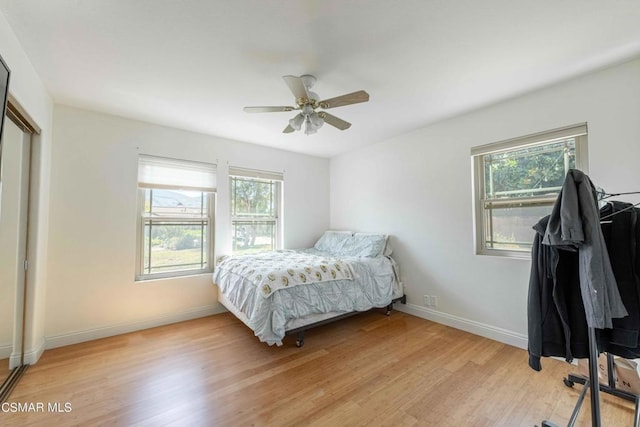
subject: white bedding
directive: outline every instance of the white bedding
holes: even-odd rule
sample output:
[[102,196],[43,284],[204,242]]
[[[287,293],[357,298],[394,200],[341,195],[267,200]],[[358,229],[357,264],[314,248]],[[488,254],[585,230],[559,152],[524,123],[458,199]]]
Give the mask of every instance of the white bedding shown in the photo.
[[272,251],[229,257],[215,267],[220,270],[219,274],[240,276],[249,281],[256,287],[260,289],[261,294],[266,298],[278,290],[311,283],[317,283],[341,279],[351,280],[353,275],[350,264],[339,258],[332,256],[323,256],[316,253],[288,250],[277,250]]
[[[289,288],[282,288],[272,293],[266,299],[261,293],[259,288],[249,279],[219,268],[214,271],[213,279],[226,301],[231,303],[244,317],[243,321],[251,328],[260,340],[269,344],[281,345],[288,325],[296,324],[294,320],[326,313],[340,314],[355,311],[365,311],[375,307],[384,307],[390,304],[392,299],[402,295],[393,267],[393,261],[386,256],[368,257],[353,257],[343,256],[342,260],[351,266],[353,273],[353,280],[338,280],[306,284]],[[300,253],[329,257],[333,255],[314,249],[305,249]]]

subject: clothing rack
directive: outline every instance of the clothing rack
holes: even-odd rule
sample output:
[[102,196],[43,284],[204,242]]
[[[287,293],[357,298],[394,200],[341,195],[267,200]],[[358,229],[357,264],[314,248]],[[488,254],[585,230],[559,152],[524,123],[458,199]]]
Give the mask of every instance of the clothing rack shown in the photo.
[[[599,399],[599,392],[600,390],[598,378],[598,366],[597,362],[598,356],[596,335],[593,327],[588,327],[589,353],[589,375],[587,379],[584,379],[584,385],[568,424],[567,427],[573,427],[576,421],[584,399],[587,389],[590,389],[592,427],[601,427],[601,419]],[[542,427],[558,427],[558,425],[546,420],[542,422]],[[608,370],[611,376],[612,370]]]
[[[607,352],[607,384],[600,384],[599,382],[597,345],[591,345],[596,341],[594,328],[589,328],[589,374],[587,378],[578,375],[570,374],[563,380],[566,387],[573,387],[575,383],[584,384],[569,421],[567,427],[574,427],[587,391],[590,390],[591,402],[591,411],[592,427],[601,427],[601,417],[599,401],[599,392],[601,391],[624,399],[635,403],[634,420],[634,427],[640,427],[640,396],[618,389],[615,384],[614,369],[614,360],[612,355]],[[542,427],[558,427],[556,424],[546,420],[542,422]]]
[[[599,391],[616,396],[635,403],[634,422],[633,427],[639,427],[640,423],[640,396],[618,389],[615,384],[614,369],[614,360],[611,354],[607,353],[607,369],[608,373],[607,378],[607,384],[599,384]],[[570,374],[564,380],[565,385],[572,388],[575,383],[585,384],[584,389],[587,387],[590,380],[582,376]],[[574,409],[576,416],[576,418],[582,402],[579,401]]]
[[[631,195],[640,194],[640,191],[625,192],[613,193],[609,193],[605,192],[602,188],[597,187],[596,191],[596,195],[598,202],[602,202],[607,199],[613,197],[624,195]],[[613,216],[621,212],[632,209],[636,207],[640,206],[640,202],[631,205],[618,212],[606,216],[601,218],[601,223],[609,222],[611,221],[602,221],[607,220]]]
[[[571,374],[563,380],[566,386],[571,387],[576,383],[582,383],[583,387],[577,401],[569,421],[566,427],[574,427],[587,391],[590,390],[591,415],[592,427],[601,427],[600,397],[599,396],[600,391],[622,398],[635,403],[634,422],[633,427],[640,427],[640,396],[616,388],[614,373],[615,366],[613,356],[609,353],[606,354],[607,358],[607,384],[600,384],[599,380],[598,355],[598,347],[595,328],[588,326],[588,333],[589,350],[588,365],[588,378]],[[640,194],[640,191],[613,193],[606,193],[603,189],[598,189],[597,194],[597,200],[604,200],[614,196]],[[608,222],[602,220],[606,220],[619,213],[639,206],[640,202],[631,205],[623,210],[614,213],[600,218],[601,223]],[[546,420],[542,422],[542,427],[558,427],[558,425],[550,421]]]

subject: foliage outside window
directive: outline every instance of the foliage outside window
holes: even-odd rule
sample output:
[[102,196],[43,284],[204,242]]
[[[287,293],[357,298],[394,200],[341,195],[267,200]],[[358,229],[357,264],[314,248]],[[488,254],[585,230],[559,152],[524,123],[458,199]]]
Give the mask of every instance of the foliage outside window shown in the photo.
[[472,149],[474,159],[476,235],[476,252],[482,254],[526,256],[531,248],[535,232],[532,228],[542,217],[550,213],[569,169],[576,168],[584,170],[586,163],[586,125],[578,125],[479,147]]
[[230,171],[231,201],[232,242],[232,253],[236,255],[278,249],[280,240],[279,236],[281,230],[279,210],[282,179],[281,175],[266,172],[250,171],[231,167]]
[[[141,156],[139,162],[139,186],[138,263],[137,280],[153,278],[178,276],[211,272],[213,221],[213,203],[215,187],[215,165],[146,156]],[[202,173],[208,182],[204,183],[200,181]]]

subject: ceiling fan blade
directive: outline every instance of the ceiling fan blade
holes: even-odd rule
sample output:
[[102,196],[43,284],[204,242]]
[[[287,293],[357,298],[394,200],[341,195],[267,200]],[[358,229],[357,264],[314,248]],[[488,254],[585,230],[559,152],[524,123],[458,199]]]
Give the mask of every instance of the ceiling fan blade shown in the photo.
[[285,82],[297,100],[302,98],[309,99],[309,95],[305,86],[301,78],[296,76],[287,75],[282,77]]
[[292,111],[296,108],[288,106],[255,106],[251,107],[244,107],[244,111],[248,113],[253,113],[274,112],[287,112]]
[[348,105],[369,101],[369,95],[365,90],[361,90],[356,92],[351,93],[325,100],[320,101],[319,104],[320,107],[326,109],[338,107]]
[[291,133],[295,131],[295,129],[289,125],[283,130],[283,133]]
[[351,123],[345,121],[337,117],[325,112],[319,112],[318,115],[327,123],[341,130],[345,130],[349,128],[351,125]]

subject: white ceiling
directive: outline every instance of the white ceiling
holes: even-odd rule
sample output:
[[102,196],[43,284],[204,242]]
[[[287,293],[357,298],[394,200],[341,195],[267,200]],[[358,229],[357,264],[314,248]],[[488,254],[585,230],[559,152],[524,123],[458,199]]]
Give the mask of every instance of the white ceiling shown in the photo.
[[[12,27],[55,102],[227,138],[328,157],[422,127],[433,122],[640,55],[640,1],[636,0],[396,0],[19,0],[0,0],[0,10]],[[354,125],[344,132],[326,125],[315,135],[281,133],[294,113],[245,114],[241,108],[248,105],[293,105],[294,99],[280,76],[314,74],[318,80],[313,89],[324,99],[363,89],[370,93],[370,102],[337,108],[330,112]]]

